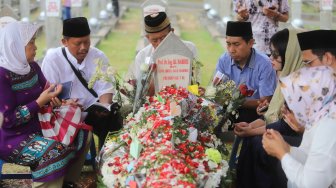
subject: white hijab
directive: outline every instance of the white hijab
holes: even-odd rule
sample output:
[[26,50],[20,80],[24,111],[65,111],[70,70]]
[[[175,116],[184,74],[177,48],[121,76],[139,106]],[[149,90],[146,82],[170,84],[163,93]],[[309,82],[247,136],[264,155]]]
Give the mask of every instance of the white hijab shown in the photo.
[[20,75],[24,75],[30,73],[30,67],[26,58],[25,47],[32,38],[40,26],[29,23],[23,22],[11,22],[13,23],[8,23],[5,27],[0,30],[0,66],[10,71]]
[[336,119],[336,74],[332,68],[325,66],[318,66],[309,68],[305,67],[293,73],[286,77],[280,79],[281,90],[287,103],[289,108],[293,111],[296,118],[302,126],[303,125],[307,130],[311,127],[317,122],[324,117],[328,116],[330,118]]

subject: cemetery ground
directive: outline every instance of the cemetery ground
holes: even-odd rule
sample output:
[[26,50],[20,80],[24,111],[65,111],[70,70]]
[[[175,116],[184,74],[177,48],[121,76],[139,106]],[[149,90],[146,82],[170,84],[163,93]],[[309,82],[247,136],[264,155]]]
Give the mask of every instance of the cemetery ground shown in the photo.
[[[111,64],[117,69],[120,75],[122,75],[127,72],[129,66],[134,60],[136,53],[136,46],[141,34],[141,11],[137,8],[129,8],[117,25],[105,39],[103,39],[97,47],[106,53],[109,59]],[[223,52],[223,48],[217,40],[211,36],[205,27],[199,21],[202,14],[199,10],[193,10],[183,9],[185,10],[176,12],[177,22],[181,35],[181,39],[192,41],[197,45],[199,61],[204,65],[202,68],[202,75],[201,84],[204,88],[209,82],[211,76],[212,76],[218,58]],[[91,167],[84,167],[80,181],[76,182],[79,187],[88,187],[86,188],[96,187],[96,176]],[[31,180],[4,180],[0,183],[0,187],[20,187],[27,188],[31,187]],[[27,172],[28,168],[16,165],[6,164],[4,168],[4,173],[18,173]],[[45,40],[45,36],[42,32],[37,40],[38,54],[38,59],[40,59],[43,53]]]

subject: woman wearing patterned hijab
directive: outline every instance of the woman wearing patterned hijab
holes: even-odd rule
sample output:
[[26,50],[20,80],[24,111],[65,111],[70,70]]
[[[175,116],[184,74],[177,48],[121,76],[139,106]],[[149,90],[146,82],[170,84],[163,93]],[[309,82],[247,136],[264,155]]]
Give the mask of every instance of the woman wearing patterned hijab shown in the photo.
[[[7,23],[0,33],[0,112],[4,117],[3,123],[0,127],[0,157],[3,161],[31,167],[33,182],[33,187],[62,187],[63,179],[70,180],[65,176],[68,171],[70,162],[77,164],[72,161],[79,154],[83,154],[85,148],[83,147],[88,136],[88,132],[80,131],[74,145],[66,146],[53,140],[43,138],[41,129],[37,113],[41,107],[51,102],[55,105],[60,105],[60,101],[55,97],[60,93],[62,88],[54,85],[49,86],[38,65],[34,60],[36,53],[35,36],[39,27],[29,23],[17,22]],[[76,169],[79,173],[75,174],[71,174],[73,178],[79,177],[80,170]],[[84,159],[75,161],[83,161]]]
[[330,67],[320,66],[321,67],[303,68],[293,73],[286,77],[280,79],[282,92],[289,109],[293,112],[300,125],[304,126],[305,130],[302,142],[299,147],[291,147],[286,143],[278,132],[271,129],[266,132],[263,136],[263,146],[267,153],[281,160],[282,167],[288,179],[288,187],[336,187],[336,139],[335,135],[336,129],[336,73]]

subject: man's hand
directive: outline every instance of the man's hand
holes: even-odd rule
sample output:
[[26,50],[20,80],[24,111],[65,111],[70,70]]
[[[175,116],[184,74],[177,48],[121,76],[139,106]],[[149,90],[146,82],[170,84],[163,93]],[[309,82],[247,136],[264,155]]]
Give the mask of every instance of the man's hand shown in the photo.
[[83,110],[84,110],[82,105],[78,103],[78,99],[69,99],[67,100],[62,100],[62,105],[66,105],[77,106],[81,108]]

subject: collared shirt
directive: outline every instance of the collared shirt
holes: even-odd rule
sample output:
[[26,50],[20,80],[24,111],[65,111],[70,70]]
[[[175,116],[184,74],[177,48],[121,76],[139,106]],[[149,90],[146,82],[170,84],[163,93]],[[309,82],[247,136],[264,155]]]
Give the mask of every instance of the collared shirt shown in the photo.
[[[154,50],[153,46],[150,44],[146,46],[146,47],[139,51],[137,55],[136,56],[135,61],[133,65],[133,67],[130,67],[129,74],[130,74],[135,78],[138,80],[141,76],[141,69],[140,71],[141,64],[146,63],[150,60],[153,54]],[[197,59],[197,51],[196,47],[192,42],[186,41],[182,41],[189,49],[193,54],[195,59],[196,57]]]
[[[95,103],[98,99],[93,96],[82,84],[77,77],[62,53],[62,46],[57,48],[48,50],[48,51],[42,63],[42,70],[47,80],[51,83],[55,83],[57,84],[72,81],[73,83],[71,94],[71,98],[75,99],[79,99],[79,103],[82,104],[85,109]],[[67,57],[77,70],[79,70],[82,75],[88,83],[95,72],[96,66],[95,61],[100,58],[103,62],[103,64],[108,65],[108,60],[105,54],[101,51],[95,47],[91,47],[86,57],[82,63],[78,65],[76,58],[71,54],[67,48],[66,48]],[[113,93],[113,88],[112,84],[102,81],[98,81],[94,84],[93,88],[99,97],[104,94],[109,93]]]
[[272,67],[270,59],[265,55],[253,49],[252,48],[252,53],[249,60],[242,70],[234,61],[231,57],[227,52],[222,55],[219,59],[217,65],[216,70],[227,76],[227,77],[235,82],[237,86],[243,83],[247,85],[248,89],[251,89],[255,91],[254,95],[249,98],[258,99],[262,97],[272,96],[275,90],[276,86],[276,74]]

